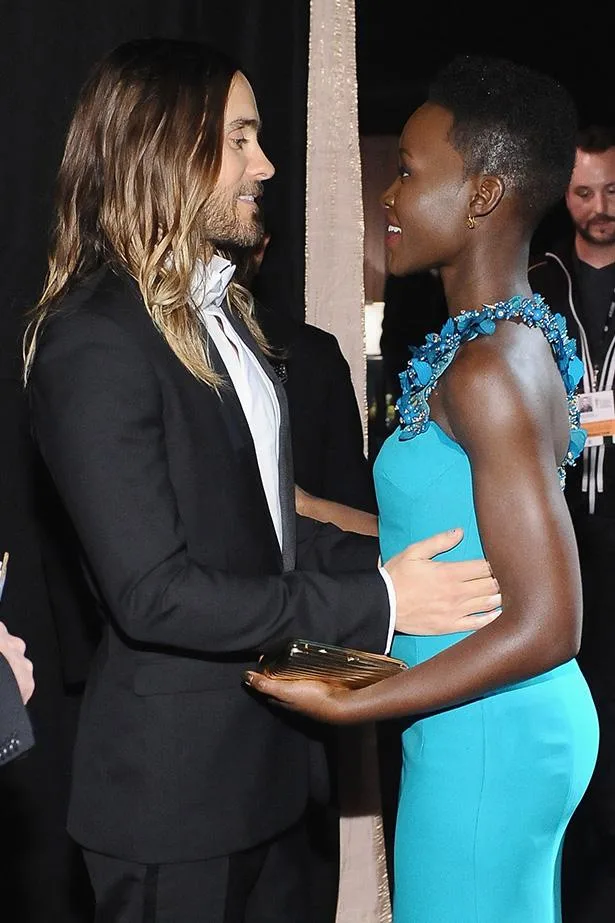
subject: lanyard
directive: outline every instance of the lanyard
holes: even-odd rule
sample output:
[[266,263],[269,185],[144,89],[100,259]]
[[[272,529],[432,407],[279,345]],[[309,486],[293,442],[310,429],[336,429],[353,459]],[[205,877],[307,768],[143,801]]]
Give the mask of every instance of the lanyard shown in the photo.
[[[614,291],[603,329],[603,336],[607,334],[612,320],[615,313],[615,291]],[[593,364],[593,370],[594,374],[593,379],[593,386],[596,390],[598,377],[600,370],[598,364]]]
[[610,323],[615,313],[615,296],[611,302],[607,315],[607,319],[603,328],[603,333],[607,334],[609,327]]

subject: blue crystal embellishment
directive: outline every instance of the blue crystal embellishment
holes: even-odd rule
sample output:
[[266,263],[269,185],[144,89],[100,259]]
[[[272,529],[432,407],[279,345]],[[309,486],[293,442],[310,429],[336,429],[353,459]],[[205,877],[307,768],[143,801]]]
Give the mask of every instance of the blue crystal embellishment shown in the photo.
[[440,377],[453,360],[459,347],[480,335],[493,335],[498,320],[518,319],[529,326],[541,329],[550,344],[567,392],[570,424],[570,437],[567,455],[559,469],[562,488],[565,482],[565,466],[573,464],[582,452],[587,436],[579,424],[579,414],[575,396],[577,386],[583,374],[583,364],[576,352],[576,341],[568,336],[564,316],[552,313],[541,295],[535,295],[531,298],[519,296],[477,310],[465,311],[447,320],[439,333],[429,333],[423,345],[411,348],[411,356],[406,370],[399,374],[402,393],[396,405],[400,418],[399,440],[411,439],[427,430],[430,418],[428,400]]

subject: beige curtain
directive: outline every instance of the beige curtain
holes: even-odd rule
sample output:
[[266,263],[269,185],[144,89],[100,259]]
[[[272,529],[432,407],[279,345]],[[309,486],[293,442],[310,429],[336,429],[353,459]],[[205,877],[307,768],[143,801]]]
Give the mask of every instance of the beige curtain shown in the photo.
[[366,392],[366,364],[364,330],[363,240],[364,234],[358,125],[355,47],[355,17],[354,0],[311,0],[307,130],[306,255],[306,320],[335,334],[350,367],[358,403],[365,421],[364,430],[367,435]]
[[[350,366],[357,399],[364,421],[365,445],[367,440],[366,371],[364,316],[363,249],[364,230],[358,124],[354,0],[311,0],[308,93],[306,216],[306,320],[334,333]],[[344,730],[339,734],[341,823],[340,828],[341,863],[337,923],[389,923],[391,915],[384,849],[375,729],[371,726]]]

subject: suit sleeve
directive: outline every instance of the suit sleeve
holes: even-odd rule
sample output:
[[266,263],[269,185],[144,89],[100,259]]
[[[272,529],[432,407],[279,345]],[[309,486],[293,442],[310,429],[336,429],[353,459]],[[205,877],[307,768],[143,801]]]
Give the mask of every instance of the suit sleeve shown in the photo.
[[317,571],[332,574],[340,574],[346,572],[355,573],[362,570],[370,573],[378,566],[379,556],[379,543],[377,538],[341,530],[332,523],[319,523],[307,517],[297,516],[297,567],[301,570]]
[[[216,654],[259,650],[273,641],[296,635],[380,651],[386,643],[389,609],[385,583],[376,571],[367,572],[362,561],[354,573],[343,572],[345,556],[330,549],[323,553],[335,574],[311,571],[249,577],[208,568],[188,557],[186,538],[170,476],[165,441],[162,386],[150,362],[132,336],[106,316],[82,310],[53,320],[43,334],[32,370],[29,387],[34,436],[83,547],[91,571],[113,620],[127,637],[144,646]],[[218,530],[219,522],[203,525]]]
[[28,751],[34,744],[34,738],[30,719],[22,700],[18,685],[10,665],[3,655],[0,655],[0,767]]

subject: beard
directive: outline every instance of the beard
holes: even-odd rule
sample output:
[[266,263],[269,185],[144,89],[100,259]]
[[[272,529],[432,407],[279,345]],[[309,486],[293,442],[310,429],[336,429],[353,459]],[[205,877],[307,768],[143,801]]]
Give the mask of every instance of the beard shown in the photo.
[[[597,246],[612,246],[615,242],[615,219],[607,215],[601,215],[591,219],[583,225],[575,223],[576,229],[580,237],[588,243]],[[593,229],[593,225],[599,223],[603,230],[601,233],[596,233]],[[604,225],[608,221],[608,230],[604,231]]]
[[218,249],[226,249],[238,247],[247,248],[255,247],[262,242],[264,235],[264,227],[261,210],[257,204],[253,207],[245,206],[247,214],[243,218],[240,212],[241,206],[238,201],[240,195],[259,197],[262,193],[262,184],[252,184],[250,188],[244,188],[237,192],[212,192],[203,210],[202,217],[203,229],[208,240]]

